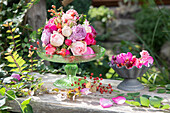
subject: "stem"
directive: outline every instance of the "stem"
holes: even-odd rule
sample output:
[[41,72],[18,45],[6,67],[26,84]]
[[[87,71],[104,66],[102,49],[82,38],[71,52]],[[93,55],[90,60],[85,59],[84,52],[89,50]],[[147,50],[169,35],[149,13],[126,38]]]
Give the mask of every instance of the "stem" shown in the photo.
[[33,72],[33,59],[31,54],[31,72]]
[[11,98],[17,102],[21,109],[22,113],[25,113],[22,108],[20,102],[16,99],[12,97],[12,96],[5,92],[5,94],[9,96]]
[[11,53],[10,54],[14,61],[16,65],[19,69],[19,72],[22,74],[20,66],[19,66],[14,57]]

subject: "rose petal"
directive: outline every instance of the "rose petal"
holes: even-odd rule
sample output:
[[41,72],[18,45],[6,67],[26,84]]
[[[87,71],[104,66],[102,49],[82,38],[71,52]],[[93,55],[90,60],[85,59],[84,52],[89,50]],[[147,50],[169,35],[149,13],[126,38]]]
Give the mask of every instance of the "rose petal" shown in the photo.
[[109,99],[101,98],[100,99],[100,104],[103,108],[107,108],[112,106],[113,104]]
[[91,89],[89,88],[84,88],[81,90],[80,91],[83,95],[87,95],[93,92],[88,91]]
[[112,98],[113,102],[117,104],[121,104],[125,103],[126,99],[125,97],[119,96],[118,97]]

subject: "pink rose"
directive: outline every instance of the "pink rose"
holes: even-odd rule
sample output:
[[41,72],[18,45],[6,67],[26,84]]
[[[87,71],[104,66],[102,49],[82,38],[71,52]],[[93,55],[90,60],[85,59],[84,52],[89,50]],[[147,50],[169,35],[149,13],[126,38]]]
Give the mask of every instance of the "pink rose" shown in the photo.
[[45,49],[46,50],[46,54],[53,55],[55,53],[56,49],[55,47],[54,47],[50,44],[48,44]]
[[66,50],[66,56],[69,55],[70,55],[70,51],[68,50]]
[[72,44],[72,40],[68,39],[66,39],[65,42],[66,45],[69,46]]
[[[22,77],[18,74],[13,74],[10,76],[18,80],[19,81],[22,79],[19,77]],[[15,82],[16,82],[16,81],[15,80]]]
[[83,55],[87,50],[87,46],[86,42],[78,41],[74,42],[76,43],[72,43],[71,48],[71,52],[72,50],[73,55]]
[[95,44],[95,41],[93,37],[92,33],[87,33],[85,38],[84,40],[87,44],[88,45],[92,45],[90,44],[95,45],[94,42]]
[[72,33],[72,29],[68,26],[67,25],[63,27],[62,30],[62,34],[67,37],[69,37]]
[[63,14],[62,18],[62,22],[65,23],[67,23],[68,26],[73,25],[71,24],[76,25],[77,24],[76,21],[71,15],[67,14]]
[[69,10],[65,13],[68,14],[72,17],[72,19],[76,20],[79,15],[78,14],[76,10],[72,9]]
[[149,55],[148,51],[144,50],[141,51],[143,52],[140,52],[141,57],[144,58],[148,57]]
[[56,46],[54,47],[58,47],[62,45],[64,41],[64,39],[63,35],[59,34],[61,33],[56,32],[52,34],[50,40],[51,45]]
[[49,29],[44,29],[44,30],[41,37],[41,40],[45,46],[46,45],[50,42],[51,33]]
[[96,30],[92,27],[94,26],[90,26],[92,31],[93,36],[94,38],[97,34]]
[[82,57],[86,59],[88,59],[96,56],[94,55],[89,55],[91,54],[95,54],[95,53],[91,47],[87,47],[87,51],[82,55],[86,55]]

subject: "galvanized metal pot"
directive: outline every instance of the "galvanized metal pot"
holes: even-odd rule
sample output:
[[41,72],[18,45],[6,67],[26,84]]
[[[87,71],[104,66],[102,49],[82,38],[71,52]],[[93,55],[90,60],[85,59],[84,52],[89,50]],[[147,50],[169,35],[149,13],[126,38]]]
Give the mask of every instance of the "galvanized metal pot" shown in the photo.
[[134,66],[130,69],[128,69],[124,66],[120,67],[120,68],[116,66],[118,65],[114,64],[110,63],[112,62],[107,63],[109,64],[109,66],[113,68],[117,74],[118,74],[125,79],[116,87],[119,89],[127,91],[136,91],[144,89],[144,86],[137,80],[137,76],[138,77],[144,76],[142,75],[150,68],[143,65],[141,68],[136,68],[138,67]]

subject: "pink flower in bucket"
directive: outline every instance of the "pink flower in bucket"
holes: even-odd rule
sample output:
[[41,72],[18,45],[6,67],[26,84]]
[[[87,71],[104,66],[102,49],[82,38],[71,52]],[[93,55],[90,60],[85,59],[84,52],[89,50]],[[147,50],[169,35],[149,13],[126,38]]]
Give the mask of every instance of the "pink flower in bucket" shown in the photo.
[[108,108],[112,106],[113,104],[109,99],[101,98],[100,99],[100,105],[104,108]]
[[124,104],[126,100],[126,98],[121,96],[117,96],[119,97],[112,98],[113,102],[117,104]]

